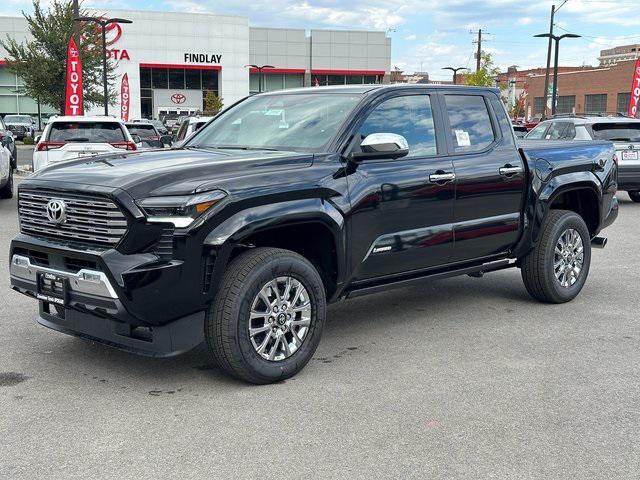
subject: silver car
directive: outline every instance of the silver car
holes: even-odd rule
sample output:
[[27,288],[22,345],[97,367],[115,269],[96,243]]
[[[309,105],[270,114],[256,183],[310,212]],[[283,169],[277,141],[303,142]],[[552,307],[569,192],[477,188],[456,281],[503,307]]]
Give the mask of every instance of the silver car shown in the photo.
[[626,117],[617,117],[581,116],[575,116],[557,117],[541,122],[525,136],[526,140],[554,141],[563,140],[608,140],[614,142],[619,168],[619,190],[627,191],[632,201],[640,203],[640,120]]

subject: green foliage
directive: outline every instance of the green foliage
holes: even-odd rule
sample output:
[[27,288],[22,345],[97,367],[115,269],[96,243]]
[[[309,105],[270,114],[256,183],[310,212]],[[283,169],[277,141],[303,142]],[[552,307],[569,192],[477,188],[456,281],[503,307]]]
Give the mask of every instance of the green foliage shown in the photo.
[[26,145],[34,145],[34,140],[30,135],[29,137],[28,135],[23,138],[23,144]]
[[212,91],[208,91],[206,95],[204,100],[205,106],[205,114],[210,115],[215,115],[221,111],[223,107],[223,100],[219,97]]
[[[32,39],[22,43],[9,36],[0,42],[7,52],[7,68],[23,80],[25,94],[64,113],[67,46],[74,31],[74,17],[72,1],[66,0],[54,0],[45,3],[50,6],[45,10],[39,0],[33,0],[34,11],[32,15],[22,12],[27,22]],[[83,88],[85,108],[91,105],[104,104],[102,73],[102,43],[100,31],[95,24],[88,23],[79,25],[81,40],[79,47],[83,66]],[[108,60],[107,65],[107,76],[110,83],[115,80],[113,60]],[[116,96],[115,89],[109,92],[109,103],[114,103]],[[80,16],[87,16],[87,12],[80,9]]]
[[465,80],[467,85],[492,87],[496,85],[496,78],[501,71],[493,64],[493,60],[491,54],[483,52],[481,55],[481,67],[479,71],[471,73],[465,75]]

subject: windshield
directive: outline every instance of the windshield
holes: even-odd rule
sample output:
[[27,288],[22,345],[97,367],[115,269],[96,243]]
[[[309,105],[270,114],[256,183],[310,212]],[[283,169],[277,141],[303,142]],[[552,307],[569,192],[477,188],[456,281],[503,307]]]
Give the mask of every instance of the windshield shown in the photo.
[[152,124],[126,124],[127,128],[132,135],[137,135],[143,138],[155,137],[157,134],[155,128]]
[[30,116],[22,115],[8,115],[4,117],[5,122],[12,123],[30,123],[33,121],[32,120]]
[[599,140],[622,141],[640,141],[640,122],[636,122],[632,123],[598,123],[593,125],[592,129],[594,133],[594,138]]
[[326,145],[335,134],[348,114],[362,98],[360,95],[344,94],[302,94],[291,94],[256,96],[247,99],[233,108],[223,113],[197,135],[187,146],[206,147],[218,147],[261,148],[303,150],[316,150]]
[[127,140],[119,123],[111,122],[54,122],[51,126],[48,140],[54,142],[77,142],[100,143],[110,143],[123,141]]

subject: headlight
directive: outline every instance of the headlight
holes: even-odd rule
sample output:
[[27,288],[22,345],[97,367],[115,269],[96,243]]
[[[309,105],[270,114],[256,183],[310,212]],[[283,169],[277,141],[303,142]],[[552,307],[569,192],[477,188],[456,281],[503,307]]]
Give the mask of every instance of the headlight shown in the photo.
[[185,228],[192,224],[198,217],[206,212],[225,197],[226,193],[220,190],[213,191],[199,194],[184,196],[150,197],[139,202],[139,205],[144,211],[147,216],[147,221],[151,223],[171,223],[177,228]]

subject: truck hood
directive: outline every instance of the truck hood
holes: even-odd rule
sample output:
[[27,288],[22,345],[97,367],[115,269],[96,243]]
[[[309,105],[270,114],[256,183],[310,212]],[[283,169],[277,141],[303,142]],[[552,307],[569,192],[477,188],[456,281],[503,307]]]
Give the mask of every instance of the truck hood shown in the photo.
[[181,195],[216,189],[231,191],[241,183],[252,182],[257,183],[254,177],[259,176],[261,181],[278,176],[282,182],[282,172],[309,167],[313,162],[313,155],[307,153],[259,150],[171,149],[104,155],[86,159],[71,160],[48,167],[28,178],[37,182],[89,185],[125,190],[135,199],[152,196]]

